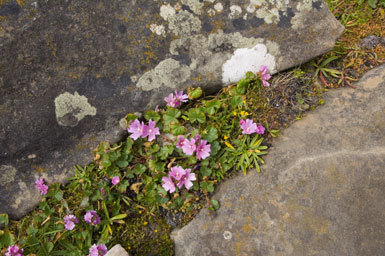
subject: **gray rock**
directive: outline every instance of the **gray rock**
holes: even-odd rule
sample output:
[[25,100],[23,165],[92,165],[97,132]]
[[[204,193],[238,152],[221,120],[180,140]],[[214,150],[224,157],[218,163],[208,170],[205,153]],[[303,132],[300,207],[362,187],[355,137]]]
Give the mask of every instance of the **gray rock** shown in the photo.
[[237,81],[246,71],[258,69],[264,63],[273,73],[302,63],[333,48],[336,39],[343,31],[343,27],[330,13],[324,1],[315,0],[268,1],[260,0],[214,1],[210,0],[132,1],[115,0],[83,1],[46,1],[26,0],[20,7],[15,0],[10,0],[0,6],[1,23],[0,42],[0,166],[8,170],[18,170],[9,174],[7,185],[0,187],[0,213],[9,213],[12,218],[19,218],[38,202],[39,196],[33,185],[35,179],[42,176],[49,182],[64,182],[74,164],[85,165],[92,159],[90,151],[102,140],[118,141],[126,133],[118,122],[128,112],[142,111],[164,103],[163,98],[175,89],[184,89],[188,86],[201,86],[209,93],[216,91],[225,83]]
[[361,43],[361,47],[365,49],[371,49],[375,48],[378,44],[382,43],[382,38],[374,35],[370,35],[362,39],[360,45]]
[[123,247],[119,244],[116,245],[109,250],[105,256],[129,256],[129,255]]
[[251,169],[246,176],[241,174],[222,183],[213,197],[221,203],[216,217],[210,217],[208,210],[202,210],[193,221],[181,229],[173,232],[172,236],[175,242],[176,255],[188,256],[193,255],[326,255],[379,256],[385,254],[385,210],[385,100],[385,64],[365,75],[357,84],[357,89],[343,88],[327,93],[324,105],[283,131],[282,135],[274,141],[273,146],[266,158],[261,174]]

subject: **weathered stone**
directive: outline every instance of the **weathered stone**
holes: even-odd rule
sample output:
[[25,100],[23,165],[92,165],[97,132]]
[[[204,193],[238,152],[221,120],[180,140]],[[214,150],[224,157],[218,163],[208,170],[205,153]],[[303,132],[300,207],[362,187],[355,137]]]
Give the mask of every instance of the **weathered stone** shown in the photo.
[[39,196],[33,185],[35,179],[42,176],[49,182],[64,181],[74,164],[87,164],[91,159],[90,149],[103,140],[116,141],[126,132],[119,125],[119,120],[128,112],[143,111],[163,102],[163,98],[175,89],[184,89],[188,86],[201,86],[208,92],[215,92],[225,83],[237,81],[246,71],[258,69],[260,65],[266,64],[273,73],[302,63],[331,49],[343,28],[330,13],[326,4],[320,0],[271,1],[259,0],[218,1],[208,0],[172,0],[168,2],[143,0],[132,1],[114,0],[80,1],[70,0],[62,1],[10,0],[1,2],[0,15],[0,165],[17,172],[9,182],[0,188],[0,213],[7,212],[14,218],[20,217],[38,201]]
[[381,43],[382,38],[375,35],[371,35],[362,39],[360,43],[362,48],[367,49],[372,49],[376,47],[377,45]]
[[129,255],[123,247],[119,244],[116,245],[109,250],[105,256],[129,256]]
[[262,174],[250,169],[247,175],[241,174],[222,183],[213,197],[221,203],[215,217],[210,217],[208,210],[202,210],[195,219],[182,229],[174,231],[173,236],[175,243],[176,255],[296,255],[353,255],[361,256],[384,255],[385,251],[385,198],[385,65],[367,73],[357,85],[357,89],[345,88],[332,91],[326,94],[325,104],[285,130],[281,136],[275,140],[262,168]]

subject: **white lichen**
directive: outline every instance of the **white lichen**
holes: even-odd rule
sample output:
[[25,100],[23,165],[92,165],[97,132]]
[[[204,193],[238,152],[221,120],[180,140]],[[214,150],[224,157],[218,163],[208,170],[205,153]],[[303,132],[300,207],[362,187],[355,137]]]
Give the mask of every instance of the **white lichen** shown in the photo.
[[231,240],[232,236],[232,233],[229,231],[224,231],[223,236],[225,240]]
[[92,106],[88,103],[88,99],[84,96],[79,95],[76,91],[73,95],[69,92],[65,92],[54,99],[56,117],[58,124],[64,126],[68,126],[75,127],[86,115],[95,116],[96,114],[96,108]]
[[241,14],[242,12],[242,8],[240,6],[236,5],[232,5],[231,7],[230,5],[230,12],[228,16],[230,19],[234,19],[238,18]]
[[160,9],[160,15],[163,19],[167,21],[170,17],[174,16],[176,12],[174,8],[170,5],[168,3],[166,4],[161,6]]
[[299,2],[296,7],[297,11],[307,11],[312,9],[313,8],[312,5],[314,1],[315,0],[302,0],[302,2]]
[[194,13],[194,14],[199,15],[201,14],[201,10],[204,5],[203,3],[202,3],[198,0],[181,0],[182,4],[183,4],[189,7]]
[[260,67],[264,65],[268,67],[268,70],[272,73],[276,72],[275,68],[276,64],[275,61],[275,57],[267,52],[267,48],[265,44],[257,44],[251,48],[241,48],[236,50],[230,59],[225,62],[222,67],[222,82],[225,84],[233,83],[238,81],[244,77],[246,72],[250,71],[255,73],[259,71]]
[[176,35],[178,35],[184,37],[189,36],[196,32],[199,32],[201,29],[201,23],[200,19],[189,12],[183,10],[176,14],[176,15],[169,17],[169,24],[168,26],[171,31]]
[[189,67],[181,64],[177,61],[173,59],[169,58],[162,61],[153,69],[147,72],[138,80],[137,87],[145,91],[149,91],[158,88],[163,88],[167,87],[171,88],[175,88],[177,84],[185,82],[190,77],[191,71]]
[[213,17],[216,13],[216,11],[214,9],[210,8],[207,10],[208,15],[211,17]]
[[215,11],[219,13],[223,11],[223,5],[220,3],[216,3],[214,6],[214,9],[217,10]]
[[14,181],[17,172],[16,168],[10,165],[1,165],[0,168],[0,185],[3,186],[4,186],[9,183]]
[[165,27],[163,25],[151,24],[150,27],[150,31],[151,29],[152,33],[154,33],[160,36],[163,35],[161,36],[165,36],[166,32]]

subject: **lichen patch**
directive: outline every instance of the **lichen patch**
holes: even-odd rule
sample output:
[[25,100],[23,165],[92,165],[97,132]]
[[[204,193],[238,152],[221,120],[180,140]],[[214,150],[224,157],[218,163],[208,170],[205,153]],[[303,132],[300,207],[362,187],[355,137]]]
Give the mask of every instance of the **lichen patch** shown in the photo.
[[231,7],[230,5],[230,12],[228,17],[231,19],[235,19],[239,17],[242,13],[242,8],[240,6],[236,5],[232,5]]
[[96,108],[92,106],[88,103],[88,99],[84,96],[80,95],[76,92],[73,94],[66,92],[62,94],[54,99],[56,117],[58,124],[62,126],[66,126],[75,127],[86,115],[95,116],[96,114]]
[[201,10],[204,5],[203,3],[198,0],[182,0],[181,3],[189,7],[194,13],[194,14],[199,15],[201,14]]
[[172,6],[167,3],[167,4],[161,6],[160,9],[160,16],[166,21],[171,17],[175,15],[176,11],[175,10]]
[[267,52],[267,47],[263,44],[257,44],[252,48],[241,48],[236,50],[231,58],[223,64],[222,69],[222,82],[225,84],[233,83],[238,81],[244,77],[246,72],[250,71],[254,72],[258,72],[261,66],[264,65],[268,67],[268,69],[271,73],[275,72],[275,57]]
[[189,67],[185,65],[181,64],[177,61],[173,59],[169,58],[162,61],[153,69],[147,72],[138,80],[137,87],[138,87],[145,91],[149,91],[158,88],[165,88],[163,87],[175,88],[177,84],[185,82],[190,77],[191,71]]
[[165,27],[163,25],[151,24],[150,26],[150,30],[157,35],[161,36],[165,36],[166,32]]
[[199,32],[201,29],[201,23],[200,19],[187,11],[183,10],[176,14],[176,15],[169,17],[169,24],[168,26],[171,31],[176,35],[184,37],[189,36],[196,32]]
[[9,183],[14,181],[17,172],[16,168],[10,165],[1,165],[0,168],[0,185],[3,186],[4,186]]

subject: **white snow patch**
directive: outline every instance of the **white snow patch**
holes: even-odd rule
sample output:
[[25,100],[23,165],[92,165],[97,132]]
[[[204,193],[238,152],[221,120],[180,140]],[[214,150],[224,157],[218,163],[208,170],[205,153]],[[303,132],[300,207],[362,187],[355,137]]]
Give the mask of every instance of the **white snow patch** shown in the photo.
[[163,19],[167,21],[171,16],[175,15],[175,10],[171,5],[167,4],[166,5],[162,5],[160,8],[160,15]]
[[236,50],[231,58],[225,62],[222,66],[222,83],[227,84],[237,82],[241,79],[245,77],[245,73],[249,71],[254,72],[254,73],[258,72],[261,66],[266,65],[270,73],[276,73],[275,67],[276,65],[275,61],[275,57],[267,52],[267,47],[263,44],[257,44],[252,48],[241,48]]

